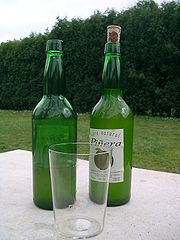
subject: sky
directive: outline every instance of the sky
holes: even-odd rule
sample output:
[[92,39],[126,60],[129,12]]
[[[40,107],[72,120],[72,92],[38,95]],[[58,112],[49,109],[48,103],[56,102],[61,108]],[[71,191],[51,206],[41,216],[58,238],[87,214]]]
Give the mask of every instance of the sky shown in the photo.
[[[38,33],[45,33],[46,29],[51,30],[56,21],[57,15],[61,18],[67,17],[69,19],[76,17],[85,18],[89,17],[96,10],[103,12],[109,8],[110,9],[114,8],[115,10],[120,11],[125,10],[135,5],[139,1],[135,0],[0,0],[0,43],[5,42],[9,40],[20,39],[29,36],[31,32]],[[164,0],[154,0],[160,5]]]

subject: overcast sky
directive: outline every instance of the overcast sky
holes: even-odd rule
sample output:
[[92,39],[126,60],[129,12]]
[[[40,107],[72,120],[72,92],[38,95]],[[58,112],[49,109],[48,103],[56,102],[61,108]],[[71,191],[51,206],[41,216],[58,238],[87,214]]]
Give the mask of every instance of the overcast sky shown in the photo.
[[[124,10],[134,5],[139,1],[135,0],[0,0],[0,42],[9,40],[18,39],[28,36],[31,32],[42,33],[48,28],[50,30],[56,21],[56,17],[59,16],[62,18],[66,16],[70,19],[74,17],[79,17],[84,18],[88,17],[93,14],[94,10],[99,10],[103,13],[107,8],[111,9],[113,8],[118,11]],[[155,0],[159,4],[163,2],[163,0]]]

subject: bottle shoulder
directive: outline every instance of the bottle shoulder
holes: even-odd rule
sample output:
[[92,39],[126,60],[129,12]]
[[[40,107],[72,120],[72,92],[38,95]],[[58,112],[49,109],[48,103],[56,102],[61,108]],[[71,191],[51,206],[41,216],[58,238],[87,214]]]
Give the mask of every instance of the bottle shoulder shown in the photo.
[[107,97],[103,96],[102,96],[98,103],[96,104],[92,112],[91,117],[94,118],[92,117],[111,119],[116,118],[114,119],[121,118],[125,118],[123,119],[129,118],[133,118],[133,116],[132,112],[130,108],[121,96],[115,96],[111,95]]
[[54,117],[69,118],[77,118],[77,116],[71,105],[67,99],[64,96],[60,95],[59,96],[55,95],[48,95],[50,96],[44,95],[42,99],[40,101],[35,108],[33,112],[33,119],[45,119]]

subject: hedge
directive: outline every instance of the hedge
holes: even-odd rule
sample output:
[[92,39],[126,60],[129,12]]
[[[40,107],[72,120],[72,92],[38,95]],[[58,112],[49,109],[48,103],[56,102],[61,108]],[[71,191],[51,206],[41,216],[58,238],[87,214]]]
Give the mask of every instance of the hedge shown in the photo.
[[43,81],[43,73],[46,56],[45,50],[46,40],[53,38],[58,38],[63,40],[64,46],[64,64],[66,83],[66,90],[65,95],[73,105],[77,112],[89,112],[99,99],[102,91],[102,81],[101,77],[102,73],[104,58],[104,45],[106,41],[106,27],[110,24],[117,24],[122,26],[121,45],[121,76],[124,98],[133,110],[135,114],[149,114],[154,115],[180,117],[180,69],[179,65],[180,59],[180,4],[176,2],[163,3],[161,6],[152,1],[140,1],[133,7],[125,11],[119,12],[112,10],[107,10],[104,14],[97,11],[87,19],[76,18],[71,20],[58,18],[52,30],[43,34],[32,34],[24,39],[11,41],[0,44],[0,109],[33,109],[42,97]]

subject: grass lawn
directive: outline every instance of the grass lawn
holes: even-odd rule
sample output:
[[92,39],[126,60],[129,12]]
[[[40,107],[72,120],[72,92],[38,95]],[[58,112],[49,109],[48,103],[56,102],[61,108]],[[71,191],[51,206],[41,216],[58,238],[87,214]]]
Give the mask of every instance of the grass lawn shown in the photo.
[[[140,116],[136,116],[134,123],[134,143],[133,166],[135,167],[178,173],[180,172],[180,119],[171,119],[155,117]],[[0,152],[3,152],[16,149],[20,149],[31,150],[31,111],[0,111]],[[78,114],[78,141],[88,141],[89,127],[89,114]]]

